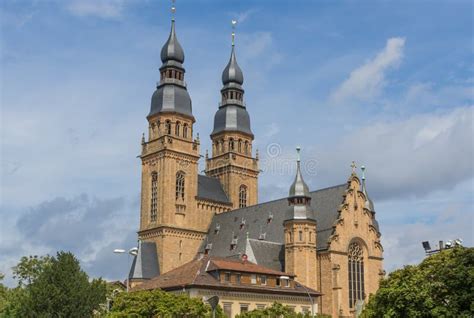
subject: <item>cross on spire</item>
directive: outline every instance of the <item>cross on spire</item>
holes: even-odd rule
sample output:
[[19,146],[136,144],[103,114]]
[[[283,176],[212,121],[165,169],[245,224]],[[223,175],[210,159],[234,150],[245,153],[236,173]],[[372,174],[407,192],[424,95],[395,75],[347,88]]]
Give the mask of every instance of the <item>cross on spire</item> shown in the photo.
[[235,40],[235,29],[237,22],[237,20],[231,20],[232,28],[232,46],[234,46],[235,42],[234,44]]
[[354,174],[355,174],[356,169],[357,167],[355,161],[352,161],[351,166],[353,175]]
[[171,12],[172,16],[172,21],[176,20],[175,19],[175,15],[176,9],[175,4],[175,0],[172,0]]

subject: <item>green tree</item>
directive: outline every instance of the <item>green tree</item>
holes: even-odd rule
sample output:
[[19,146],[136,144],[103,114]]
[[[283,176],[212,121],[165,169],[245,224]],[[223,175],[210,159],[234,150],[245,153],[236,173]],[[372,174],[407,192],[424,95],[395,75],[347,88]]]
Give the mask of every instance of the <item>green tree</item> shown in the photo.
[[23,257],[14,269],[14,274],[18,281],[18,287],[11,289],[7,292],[6,305],[0,311],[0,317],[91,317],[101,304],[105,303],[105,296],[106,290],[105,283],[100,279],[95,279],[90,282],[87,274],[81,270],[79,262],[72,253],[64,252],[58,252],[56,257]]
[[[204,303],[199,298],[191,298],[186,295],[178,295],[157,290],[151,291],[139,291],[127,293],[119,293],[115,298],[109,316],[114,318],[123,317],[211,317],[211,310],[210,306]],[[217,307],[216,318],[224,317],[221,308]]]
[[402,269],[392,272],[388,278],[382,280],[379,289],[376,294],[371,296],[361,315],[362,318],[385,317],[472,317],[474,313],[474,248],[455,247],[427,257],[422,263],[416,266],[406,266]]
[[[236,318],[277,318],[281,317],[290,318],[307,318],[311,317],[311,313],[295,313],[291,307],[280,304],[282,303],[275,302],[269,307],[262,309],[256,309],[236,316]],[[315,317],[322,318],[329,318],[330,316],[315,314]]]

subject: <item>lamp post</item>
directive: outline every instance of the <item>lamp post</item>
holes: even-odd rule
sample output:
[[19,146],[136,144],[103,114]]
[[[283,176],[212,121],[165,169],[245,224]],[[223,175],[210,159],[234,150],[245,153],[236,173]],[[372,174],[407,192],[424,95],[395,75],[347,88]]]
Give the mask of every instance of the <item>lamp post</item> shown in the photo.
[[[314,303],[313,299],[310,294],[308,290],[304,285],[300,284],[295,281],[295,285],[303,288],[307,294],[311,304],[311,317],[314,318]],[[280,279],[285,280],[290,280],[290,277],[288,276],[280,276]]]
[[[136,256],[138,253],[138,248],[136,247],[132,247],[134,248],[129,249],[128,254],[128,267],[129,269],[131,265],[130,262],[130,255]],[[123,254],[127,252],[125,249],[114,249],[114,251],[113,252],[117,254]],[[129,290],[129,278],[127,275],[126,284],[126,291],[128,294]]]

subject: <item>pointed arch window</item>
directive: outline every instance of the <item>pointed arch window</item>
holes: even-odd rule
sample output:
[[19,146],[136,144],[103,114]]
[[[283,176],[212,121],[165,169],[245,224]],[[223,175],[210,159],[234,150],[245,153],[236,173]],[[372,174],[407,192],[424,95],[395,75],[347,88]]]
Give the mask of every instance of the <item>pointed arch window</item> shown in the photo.
[[180,199],[184,200],[185,182],[185,174],[181,171],[179,171],[176,175],[176,200]]
[[176,121],[175,131],[175,135],[178,136],[180,135],[180,129],[181,125],[179,121],[177,123]]
[[155,222],[157,218],[157,213],[158,185],[158,176],[156,172],[153,172],[151,178],[151,197],[150,216],[150,220],[151,222]]
[[348,251],[348,269],[349,281],[349,307],[353,309],[357,300],[364,300],[365,296],[364,289],[365,289],[364,282],[364,274],[363,249],[361,245],[355,242],[350,244]]
[[183,136],[184,138],[188,138],[188,124],[185,123],[183,126]]
[[245,185],[241,185],[239,189],[239,208],[242,208],[247,206],[247,188]]
[[170,120],[166,120],[165,124],[166,134],[171,134],[171,124]]

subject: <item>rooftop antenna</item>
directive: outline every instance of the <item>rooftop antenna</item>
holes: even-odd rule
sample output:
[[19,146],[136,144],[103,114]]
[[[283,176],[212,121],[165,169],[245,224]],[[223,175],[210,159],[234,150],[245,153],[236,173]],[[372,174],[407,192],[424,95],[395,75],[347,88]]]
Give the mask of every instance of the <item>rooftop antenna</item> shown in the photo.
[[232,30],[232,46],[236,45],[235,44],[235,29],[237,22],[237,20],[231,20]]

